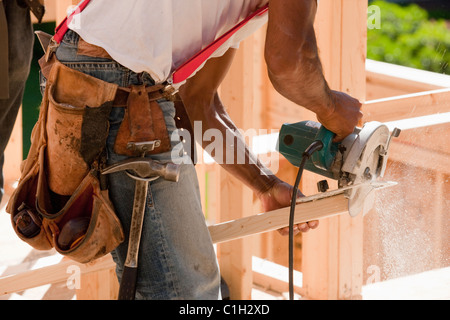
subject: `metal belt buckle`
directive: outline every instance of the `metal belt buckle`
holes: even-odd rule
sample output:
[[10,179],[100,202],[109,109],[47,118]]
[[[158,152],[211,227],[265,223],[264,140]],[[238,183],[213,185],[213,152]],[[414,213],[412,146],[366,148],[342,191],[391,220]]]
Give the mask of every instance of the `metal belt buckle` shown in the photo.
[[153,151],[153,150],[161,145],[161,141],[159,140],[154,140],[154,141],[134,142],[128,142],[127,147],[127,148],[138,152],[142,154]]

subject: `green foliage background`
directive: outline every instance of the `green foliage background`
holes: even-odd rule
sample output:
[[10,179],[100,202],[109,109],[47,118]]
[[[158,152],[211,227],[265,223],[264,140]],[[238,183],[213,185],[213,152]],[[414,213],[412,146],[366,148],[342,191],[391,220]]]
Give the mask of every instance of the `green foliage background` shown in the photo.
[[413,4],[406,6],[402,6],[392,3],[378,0],[376,1],[371,1],[369,5],[375,5],[380,8],[381,20],[381,29],[368,29],[368,58],[376,60],[446,74],[450,74],[450,32],[445,20],[441,19],[436,20],[430,18],[428,12],[417,5]]

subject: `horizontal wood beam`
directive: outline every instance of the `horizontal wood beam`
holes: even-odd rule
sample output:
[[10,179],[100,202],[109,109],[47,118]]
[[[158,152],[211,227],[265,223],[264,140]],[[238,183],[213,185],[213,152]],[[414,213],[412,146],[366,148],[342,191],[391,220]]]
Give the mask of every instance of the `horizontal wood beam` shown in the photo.
[[[289,219],[290,207],[280,209],[234,220],[210,226],[209,229],[213,242],[218,243],[238,239],[247,236],[280,229],[289,225]],[[334,216],[339,214],[348,213],[348,199],[342,194],[333,196],[314,201],[300,203],[296,205],[294,221],[295,224],[324,218]]]
[[110,255],[108,255],[87,264],[82,264],[68,259],[64,259],[60,262],[56,264],[47,266],[0,278],[0,296],[19,292],[44,285],[58,283],[67,281],[74,271],[73,267],[79,267],[79,275],[115,268],[115,265]]
[[366,102],[363,106],[364,117],[364,121],[378,121],[383,122],[423,116],[433,114],[448,112],[450,111],[450,88],[444,88],[446,89],[441,89],[417,93],[393,97],[374,100]]
[[433,90],[450,87],[450,76],[443,74],[394,64],[367,59],[366,62],[366,70],[367,78],[381,83],[385,83],[387,87],[392,84],[406,89],[407,88],[415,90],[414,92]]

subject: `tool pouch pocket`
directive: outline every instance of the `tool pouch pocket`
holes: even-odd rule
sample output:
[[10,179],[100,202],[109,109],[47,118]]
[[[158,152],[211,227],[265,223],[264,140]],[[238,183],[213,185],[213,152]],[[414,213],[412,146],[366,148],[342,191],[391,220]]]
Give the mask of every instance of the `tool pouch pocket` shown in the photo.
[[148,87],[136,85],[131,87],[126,104],[125,115],[115,140],[114,151],[119,154],[130,156],[139,156],[143,153],[150,154],[156,154],[165,152],[171,150],[171,143],[161,108],[157,101],[162,97],[163,86],[154,86]]
[[40,155],[39,168],[35,168],[21,183],[15,193],[12,207],[18,207],[12,214],[12,223],[15,231],[19,238],[26,242],[36,249],[41,250],[48,250],[54,247],[59,253],[81,263],[86,263],[101,257],[114,249],[124,240],[124,236],[121,224],[115,213],[106,191],[101,190],[97,174],[94,170],[88,173],[72,195],[65,203],[63,207],[55,206],[58,202],[55,194],[49,189],[45,172],[45,146],[43,146]]
[[97,173],[100,156],[104,150],[109,127],[108,118],[116,92],[117,86],[97,79],[66,67],[59,62],[55,62],[49,75],[38,119],[31,136],[31,146],[27,158],[22,164],[22,172],[19,183],[8,204],[7,210],[11,215],[13,227],[20,238],[38,250],[47,250],[55,247],[57,251],[79,262],[85,263],[108,253],[123,241],[123,233],[121,225],[107,196],[106,191],[101,190]]
[[69,199],[62,208],[54,207],[53,201],[49,201],[52,196],[47,184],[45,174],[39,174],[36,207],[37,211],[43,218],[42,228],[47,238],[51,238],[51,242],[58,252],[78,262],[86,263],[107,254],[118,246],[124,239],[122,228],[107,195],[107,191],[102,191],[96,173],[93,169],[83,180]]
[[43,226],[43,218],[37,211],[35,207],[39,173],[39,163],[35,161],[35,164],[28,173],[20,180],[19,185],[13,194],[8,204],[7,210],[11,215],[12,224],[15,231],[19,238],[38,250],[49,250],[53,247],[51,235],[47,234]]
[[46,126],[45,130],[47,137],[47,167],[49,179],[49,186],[52,191],[61,195],[71,195],[89,171],[92,164],[100,155],[105,146],[109,125],[108,119],[117,88],[117,85],[110,84],[66,67],[61,64],[57,64],[53,67],[57,69],[54,81],[48,79],[48,106]]

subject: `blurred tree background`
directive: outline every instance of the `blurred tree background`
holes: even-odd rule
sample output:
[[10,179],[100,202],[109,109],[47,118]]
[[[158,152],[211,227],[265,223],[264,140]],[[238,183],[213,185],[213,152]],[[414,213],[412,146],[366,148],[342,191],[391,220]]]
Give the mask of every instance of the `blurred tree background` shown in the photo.
[[[369,5],[374,5],[380,8],[380,28],[368,28],[368,58],[376,60],[450,75],[450,1],[386,1],[376,0],[369,1]],[[419,2],[421,6],[412,2]]]

